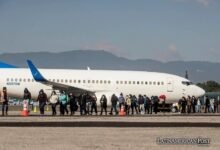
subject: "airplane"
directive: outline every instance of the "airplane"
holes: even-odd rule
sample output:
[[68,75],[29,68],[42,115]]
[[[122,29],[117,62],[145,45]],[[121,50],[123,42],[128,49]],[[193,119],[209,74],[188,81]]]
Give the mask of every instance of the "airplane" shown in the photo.
[[95,96],[99,100],[103,94],[106,95],[108,104],[109,106],[111,103],[111,96],[114,94],[119,96],[122,92],[124,96],[130,94],[138,96],[139,94],[143,95],[147,95],[148,97],[155,96],[165,95],[167,104],[168,103],[178,102],[177,101],[184,96],[187,97],[188,95],[198,97],[202,96],[206,93],[202,88],[198,87],[189,80],[179,76],[165,73],[154,72],[134,71],[127,71],[105,70],[93,70],[89,69],[85,70],[54,69],[39,69],[33,64],[31,60],[27,60],[28,68],[4,67],[0,69],[0,89],[6,86],[9,97],[19,98],[23,98],[24,89],[27,88],[31,93],[33,99],[37,99],[40,90],[43,89],[49,98],[53,89],[58,91],[63,90],[69,93],[74,93],[74,95],[78,95],[86,92],[90,94],[91,96]]

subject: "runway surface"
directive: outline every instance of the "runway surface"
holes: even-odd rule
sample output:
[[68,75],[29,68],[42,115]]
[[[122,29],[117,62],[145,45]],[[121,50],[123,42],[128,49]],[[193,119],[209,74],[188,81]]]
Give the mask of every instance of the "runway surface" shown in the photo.
[[2,117],[0,117],[0,127],[116,127],[114,128],[121,127],[125,127],[129,128],[134,127],[216,127],[220,127],[220,118],[219,114],[200,114],[192,115],[170,114],[144,115],[126,116],[83,116],[76,115],[74,116],[49,116],[51,115],[40,116],[37,114],[26,117],[22,117],[17,115]]

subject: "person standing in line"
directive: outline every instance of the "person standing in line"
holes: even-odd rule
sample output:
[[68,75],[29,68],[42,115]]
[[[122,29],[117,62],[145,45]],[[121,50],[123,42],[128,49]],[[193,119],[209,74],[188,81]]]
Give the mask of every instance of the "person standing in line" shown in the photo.
[[[30,104],[31,98],[31,94],[27,88],[25,88],[24,91],[23,99],[23,103],[26,101],[29,106]],[[32,105],[32,109],[33,111],[33,107]],[[30,110],[28,110],[29,111],[30,113]],[[29,109],[29,107],[27,108]]]
[[201,102],[199,98],[198,97],[197,102],[196,109],[197,107],[196,111],[197,113],[201,113]]
[[76,112],[78,108],[76,98],[73,93],[70,93],[69,96],[70,110],[70,115],[74,115],[75,114],[75,110]]
[[150,108],[150,114],[152,114],[154,109],[154,96],[151,96],[151,97],[150,101],[151,99]]
[[197,112],[196,111],[197,100],[194,95],[193,97],[192,95],[192,105],[193,113]]
[[122,105],[125,106],[125,99],[122,93],[121,93],[118,99],[119,101],[119,108],[121,111],[121,107]]
[[131,97],[128,95],[127,95],[125,100],[126,108],[126,115],[129,115],[130,114],[131,102]]
[[185,97],[182,97],[181,103],[181,107],[182,107],[181,113],[186,113],[186,111],[187,101]]
[[210,100],[208,96],[206,96],[205,105],[205,113],[210,112]]
[[93,110],[95,110],[96,116],[98,112],[97,111],[97,100],[96,96],[91,96],[91,116],[93,114]]
[[86,93],[82,94],[81,94],[79,98],[79,103],[78,101],[80,108],[80,115],[86,115],[87,114],[86,109]]
[[2,116],[6,115],[7,117],[8,113],[8,99],[7,88],[5,87],[3,87],[3,90],[1,94],[2,108]]
[[118,98],[114,93],[111,98],[111,110],[109,114],[112,115],[113,115],[113,108],[115,110],[115,114],[118,115],[118,112],[116,107],[117,107]]
[[100,98],[101,111],[100,115],[102,115],[104,109],[105,112],[105,115],[107,115],[107,99],[105,95],[102,95],[101,100]]
[[144,102],[145,114],[149,113],[148,114],[150,113],[150,101],[149,96],[148,98],[145,94],[144,97]]
[[61,116],[65,115],[65,111],[66,112],[68,116],[68,111],[67,107],[68,101],[68,95],[64,92],[66,91],[61,91],[61,93],[59,97],[60,109],[60,115],[63,115]]
[[144,99],[142,95],[139,95],[138,100],[140,112],[142,114],[144,114]]
[[131,104],[132,116],[134,113],[134,108],[135,110],[137,115],[138,113],[138,103],[137,99],[135,95],[131,96],[133,95],[130,95],[131,99]]
[[56,109],[57,104],[59,100],[59,98],[55,91],[52,91],[51,97],[50,97],[49,101],[51,105],[52,111],[52,115],[55,116],[57,114]]
[[40,111],[40,115],[44,115],[44,109],[47,101],[48,101],[46,93],[44,93],[43,89],[41,89],[38,96],[37,100],[39,103]]
[[86,109],[87,115],[90,115],[91,113],[92,99],[92,98],[87,92],[85,96],[86,100]]
[[187,109],[188,111],[186,112],[191,113],[192,105],[192,100],[190,96],[188,96],[187,101]]
[[158,96],[155,96],[154,99],[154,111],[156,115],[158,111],[159,102],[159,100]]
[[214,98],[214,113],[218,113],[218,102],[217,98]]

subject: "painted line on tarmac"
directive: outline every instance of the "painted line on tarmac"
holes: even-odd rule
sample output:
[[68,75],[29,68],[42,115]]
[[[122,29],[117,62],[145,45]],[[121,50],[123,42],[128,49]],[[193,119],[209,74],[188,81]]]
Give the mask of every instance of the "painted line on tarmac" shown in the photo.
[[210,127],[220,127],[220,123],[216,123],[200,122],[176,122],[115,122],[95,121],[84,121],[80,122],[80,121],[75,122],[71,121],[72,122],[0,122],[0,127],[96,127],[123,128],[142,127]]

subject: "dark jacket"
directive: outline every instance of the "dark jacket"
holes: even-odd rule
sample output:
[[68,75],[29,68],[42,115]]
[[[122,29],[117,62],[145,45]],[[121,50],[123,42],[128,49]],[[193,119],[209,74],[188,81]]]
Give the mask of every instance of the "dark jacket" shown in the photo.
[[30,101],[31,97],[31,93],[29,92],[24,92],[23,100],[24,99],[29,99]]
[[41,103],[45,102],[46,103],[48,101],[46,93],[41,93],[43,94],[39,94],[37,101],[39,101],[39,103]]
[[117,105],[118,99],[116,95],[112,95],[111,100],[112,105]]
[[107,107],[107,99],[104,95],[104,97],[101,97],[100,101],[101,107]]

